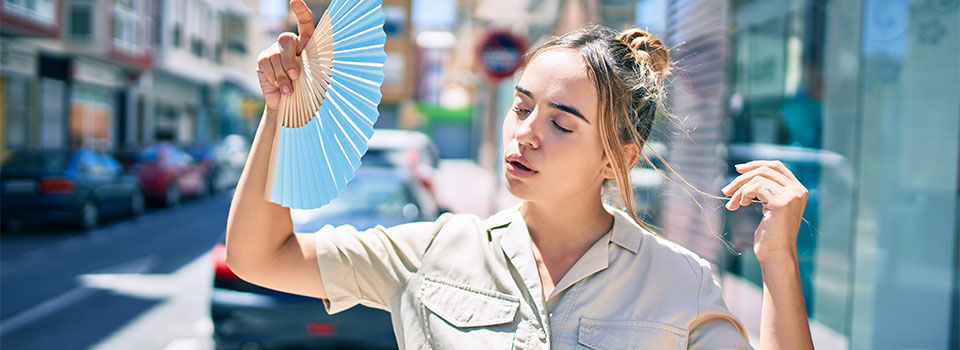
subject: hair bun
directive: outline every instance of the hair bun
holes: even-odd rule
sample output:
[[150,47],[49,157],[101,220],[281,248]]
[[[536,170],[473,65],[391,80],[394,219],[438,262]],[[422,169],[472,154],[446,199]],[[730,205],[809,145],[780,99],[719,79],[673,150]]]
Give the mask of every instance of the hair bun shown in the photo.
[[648,64],[659,77],[661,79],[669,73],[669,53],[662,41],[647,31],[639,28],[631,28],[620,33],[617,38],[631,49],[633,59],[639,64]]

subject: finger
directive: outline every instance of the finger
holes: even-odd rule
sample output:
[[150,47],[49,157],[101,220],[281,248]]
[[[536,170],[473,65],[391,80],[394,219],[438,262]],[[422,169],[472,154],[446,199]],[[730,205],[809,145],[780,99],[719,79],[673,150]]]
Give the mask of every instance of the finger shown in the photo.
[[275,73],[270,61],[269,57],[265,57],[258,60],[258,71],[263,78],[275,87],[279,87],[275,77]]
[[774,181],[780,185],[786,187],[790,186],[792,180],[781,173],[771,168],[763,166],[761,167],[755,168],[737,177],[729,184],[721,190],[725,195],[732,193],[743,184],[750,180],[752,177],[760,176],[768,178]]
[[300,41],[296,52],[298,56],[303,48],[312,36],[314,32],[315,28],[314,20],[312,11],[309,8],[302,0],[290,0],[290,5],[297,19],[299,37]]
[[736,170],[741,173],[748,171],[754,168],[766,165],[782,173],[786,176],[794,181],[799,182],[792,172],[779,160],[755,160],[743,164],[739,164],[736,166]]
[[292,85],[290,80],[287,75],[283,70],[279,55],[271,56],[270,62],[274,70],[274,76],[283,95],[289,95],[292,91]]
[[283,70],[289,79],[294,80],[298,77],[299,71],[299,66],[296,59],[296,53],[297,37],[292,33],[282,33],[278,39],[278,42],[280,50],[280,59]]
[[756,184],[760,181],[761,177],[755,177],[739,188],[737,190],[725,206],[728,209],[732,211],[738,209],[743,206],[749,205],[754,197],[752,197]]
[[759,199],[765,203],[766,201],[759,197],[762,192],[759,188],[766,186],[770,186],[769,181],[764,181],[764,178],[757,177],[749,182],[749,186],[745,186],[744,191],[742,191],[741,196],[739,202],[738,202],[740,206],[747,206],[751,204],[754,199]]

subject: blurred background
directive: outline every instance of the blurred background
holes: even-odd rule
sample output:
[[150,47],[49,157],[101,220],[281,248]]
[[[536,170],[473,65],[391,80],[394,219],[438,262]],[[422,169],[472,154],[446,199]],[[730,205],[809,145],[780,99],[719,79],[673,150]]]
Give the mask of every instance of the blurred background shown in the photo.
[[[323,208],[291,213],[297,232],[313,232],[324,224],[352,224],[359,228],[435,219],[443,210],[485,216],[517,201],[503,189],[499,126],[511,103],[520,54],[548,38],[592,22],[615,28],[645,27],[667,43],[677,68],[670,82],[669,108],[680,120],[661,119],[647,144],[692,185],[713,195],[737,175],[732,165],[755,159],[781,159],[811,192],[798,240],[801,277],[815,345],[824,349],[960,349],[960,8],[958,0],[383,0],[387,54],[378,128],[358,175],[338,199]],[[284,31],[295,31],[296,23],[283,0],[1,0],[0,5],[0,286],[0,349],[147,349],[396,348],[387,313],[361,307],[333,316],[326,315],[319,300],[272,291],[241,281],[223,264],[223,240],[230,201],[263,108],[255,73],[256,56]],[[750,245],[761,214],[756,204],[731,213],[718,201],[672,184],[680,179],[657,160],[640,164],[631,171],[638,214],[664,235],[712,261],[730,309],[744,321],[754,344],[758,339],[762,281]],[[319,18],[329,1],[306,1]]]

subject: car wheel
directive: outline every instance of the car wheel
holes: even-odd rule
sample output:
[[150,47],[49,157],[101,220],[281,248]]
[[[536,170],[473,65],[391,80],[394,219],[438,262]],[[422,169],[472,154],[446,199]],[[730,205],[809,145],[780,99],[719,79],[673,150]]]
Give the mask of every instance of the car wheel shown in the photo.
[[178,186],[174,183],[175,184],[170,185],[167,190],[165,196],[165,202],[166,206],[171,207],[169,206],[174,206],[180,203],[180,191]]
[[94,228],[98,225],[100,216],[99,211],[95,203],[91,201],[87,201],[82,205],[80,214],[81,214],[80,226],[84,230],[90,230]]
[[130,210],[130,216],[137,216],[142,215],[145,211],[145,207],[146,201],[144,196],[140,193],[136,193],[131,197]]

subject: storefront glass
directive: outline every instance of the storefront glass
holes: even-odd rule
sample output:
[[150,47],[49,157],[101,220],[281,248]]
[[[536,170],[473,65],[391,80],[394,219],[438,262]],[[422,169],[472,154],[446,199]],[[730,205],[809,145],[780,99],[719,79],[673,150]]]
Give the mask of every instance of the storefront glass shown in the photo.
[[[811,192],[797,242],[807,313],[839,347],[871,349],[894,348],[956,348],[957,324],[958,212],[958,162],[960,158],[960,12],[957,0],[833,2],[787,1],[734,1],[732,6],[735,34],[731,41],[730,124],[729,164],[762,158],[783,160]],[[749,248],[759,211],[728,214],[727,229],[735,246]],[[724,269],[760,287],[760,277],[756,259],[747,253],[724,261]]]

